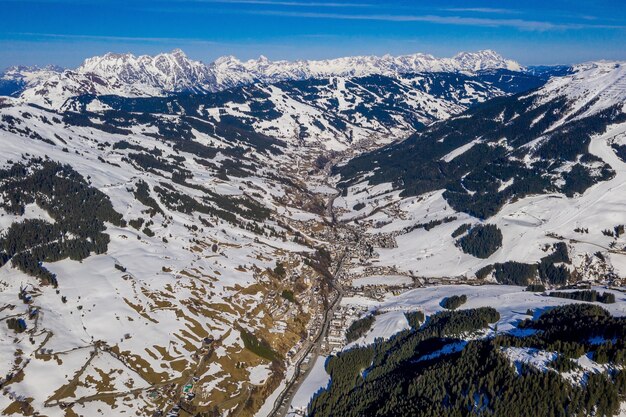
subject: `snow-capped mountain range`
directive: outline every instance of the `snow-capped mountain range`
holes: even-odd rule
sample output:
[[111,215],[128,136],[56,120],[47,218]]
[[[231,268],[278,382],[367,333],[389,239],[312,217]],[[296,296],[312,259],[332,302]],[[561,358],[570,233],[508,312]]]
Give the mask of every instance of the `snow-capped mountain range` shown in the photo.
[[494,51],[462,52],[451,58],[437,58],[431,55],[419,53],[401,56],[359,56],[317,61],[310,60],[294,61],[271,61],[262,56],[255,60],[241,61],[232,56],[222,57],[208,64],[189,59],[182,50],[176,49],[169,53],[163,53],[155,56],[109,53],[87,59],[82,65],[75,69],[61,70],[49,67],[41,69],[16,67],[9,68],[2,76],[3,83],[12,83],[15,93],[21,92],[27,101],[50,107],[61,107],[69,97],[83,94],[104,95],[117,95],[129,97],[159,96],[181,92],[205,93],[218,91],[255,82],[272,83],[280,81],[340,76],[345,77],[360,77],[374,74],[392,76],[400,74],[430,72],[455,72],[474,73],[485,70],[504,69],[511,71],[522,71],[523,67],[515,61],[505,59]]

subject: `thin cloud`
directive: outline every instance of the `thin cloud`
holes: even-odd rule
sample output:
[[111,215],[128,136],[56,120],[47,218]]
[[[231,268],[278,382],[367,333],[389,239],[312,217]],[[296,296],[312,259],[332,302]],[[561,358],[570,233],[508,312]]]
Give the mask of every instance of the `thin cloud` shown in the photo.
[[97,35],[77,34],[42,33],[30,32],[14,32],[12,35],[35,38],[41,38],[65,40],[79,40],[110,41],[133,42],[144,42],[167,43],[187,43],[200,44],[219,45],[220,43],[202,39],[192,38],[159,37],[142,37],[120,36]]
[[326,19],[351,20],[364,20],[398,22],[423,22],[440,24],[473,26],[488,27],[510,27],[522,30],[533,31],[563,30],[580,29],[625,29],[626,26],[618,25],[589,24],[569,23],[556,23],[545,21],[538,21],[518,19],[501,19],[472,17],[450,16],[428,15],[394,15],[372,14],[348,14],[308,12],[268,11],[239,11],[251,14],[291,17]]
[[[275,0],[172,0],[153,0],[153,3],[191,4],[198,3],[225,4],[259,5],[293,7],[326,7],[330,8],[367,7],[373,7],[377,4],[356,2],[331,2],[315,1],[311,2],[307,1]],[[60,4],[88,4],[92,5],[114,3],[125,5],[133,5],[124,0],[110,0],[106,1],[100,0],[3,0],[1,1],[16,3],[37,3]]]
[[522,13],[518,10],[498,8],[474,7],[469,7],[467,8],[445,8],[440,10],[444,11],[455,12],[470,12],[490,14],[517,14]]
[[182,0],[182,2],[188,1],[189,2],[215,3],[232,4],[264,5],[277,6],[307,7],[328,7],[332,8],[349,7],[372,7],[374,4],[362,3],[352,3],[330,2],[315,2],[293,1],[267,0]]

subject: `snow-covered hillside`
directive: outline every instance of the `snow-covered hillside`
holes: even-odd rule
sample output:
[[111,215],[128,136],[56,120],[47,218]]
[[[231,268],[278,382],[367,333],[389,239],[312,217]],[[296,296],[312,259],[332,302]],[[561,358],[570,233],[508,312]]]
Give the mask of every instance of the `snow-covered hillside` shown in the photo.
[[[0,102],[0,161],[2,196],[0,203],[0,371],[3,387],[0,410],[22,410],[62,417],[70,410],[82,415],[152,415],[155,411],[172,407],[166,402],[186,397],[171,387],[190,385],[203,394],[200,404],[216,404],[225,410],[245,409],[249,415],[280,380],[293,352],[289,353],[316,325],[309,320],[322,308],[318,273],[314,268],[317,241],[306,237],[306,222],[321,222],[321,216],[301,208],[316,201],[291,173],[298,172],[286,164],[277,141],[257,147],[256,139],[219,130],[210,135],[193,130],[193,138],[183,143],[160,135],[154,120],[136,121],[122,130],[95,118],[80,121],[6,99]],[[92,224],[94,212],[54,212],[58,198],[75,207],[98,190],[124,221],[105,222],[103,245],[93,253],[73,253],[91,240],[83,241],[73,222]],[[83,185],[73,194],[56,195],[55,189],[66,182],[62,177]],[[25,236],[39,227],[61,236],[51,243],[42,235]],[[243,347],[260,339],[268,346],[258,355]],[[59,184],[46,189],[44,176],[53,169]],[[17,258],[37,261],[33,270],[28,262],[17,263]],[[272,167],[284,165],[279,176]],[[237,401],[238,395],[252,402]]]
[[341,150],[367,139],[375,145],[403,138],[427,124],[453,116],[476,104],[497,96],[508,95],[531,89],[543,84],[543,80],[534,76],[505,70],[493,70],[470,75],[447,73],[406,74],[393,77],[378,75],[351,78],[343,77],[278,82],[270,85],[256,84],[205,95],[183,94],[169,97],[125,98],[114,96],[81,96],[67,100],[61,108],[73,111],[92,111],[113,114],[117,111],[134,112],[148,111],[175,115],[182,112],[209,121],[244,125],[255,132],[274,137],[296,144],[322,145],[330,149]]
[[[620,363],[610,363],[596,355],[601,345],[610,346],[618,342],[601,336],[597,317],[587,329],[570,315],[561,318],[569,338],[582,341],[579,351],[564,353],[560,343],[536,347],[532,345],[533,338],[541,337],[550,332],[537,330],[532,323],[538,323],[543,315],[574,313],[578,311],[598,311],[613,316],[622,333],[626,308],[626,300],[622,291],[596,287],[595,290],[613,294],[616,300],[614,304],[585,303],[549,296],[545,293],[526,290],[518,286],[494,285],[440,285],[410,290],[398,295],[391,292],[378,292],[376,296],[360,294],[342,298],[342,305],[345,309],[363,311],[363,316],[374,317],[371,325],[358,340],[345,346],[342,352],[329,357],[320,357],[313,366],[310,375],[301,386],[293,401],[290,417],[307,415],[307,407],[320,407],[319,397],[328,389],[335,394],[343,388],[334,385],[341,374],[337,371],[341,359],[351,358],[351,366],[361,353],[371,350],[382,351],[389,360],[371,359],[371,355],[361,364],[363,377],[351,390],[350,399],[362,394],[363,385],[371,382],[375,390],[368,393],[368,399],[376,398],[377,390],[399,390],[398,379],[413,378],[413,368],[417,363],[421,381],[431,376],[439,379],[446,385],[453,384],[464,378],[480,380],[481,373],[473,374],[466,368],[452,378],[445,374],[446,367],[453,366],[463,359],[464,354],[477,363],[482,364],[474,350],[467,354],[472,345],[494,343],[498,357],[502,357],[501,373],[513,372],[512,377],[547,374],[545,379],[554,378],[564,385],[564,390],[574,387],[585,387],[590,379],[622,371]],[[456,317],[460,321],[466,316],[482,311],[493,311],[494,319],[484,323],[477,329],[419,336],[419,332],[426,332],[440,316]],[[442,300],[462,296],[466,301],[457,309],[451,312],[442,306]],[[399,367],[393,378],[383,379],[377,367],[382,363],[387,367]],[[505,408],[518,406],[519,393],[515,390],[513,395],[503,394]],[[402,395],[417,395],[429,390],[410,390]],[[442,365],[428,373],[428,366],[438,362]],[[571,367],[557,366],[564,360],[573,362]],[[618,412],[621,398],[615,398],[614,412]],[[410,317],[416,313],[422,319],[417,323]],[[491,362],[480,371],[497,366]],[[380,396],[383,402],[393,394]],[[385,415],[397,415],[396,408]],[[339,405],[344,396],[337,396]],[[355,401],[356,406],[362,406],[363,402]],[[376,378],[367,376],[376,372]],[[500,411],[495,415],[508,415]],[[608,386],[614,385],[609,379]]]
[[567,76],[555,78],[550,81],[539,91],[535,94],[540,97],[538,104],[551,100],[555,97],[565,96],[572,104],[566,113],[562,115],[560,123],[577,118],[583,118],[620,103],[624,104],[626,100],[626,62],[600,61],[576,65],[572,68],[573,74]]
[[[574,74],[550,80],[547,85],[528,95],[497,100],[419,132],[402,143],[357,158],[337,170],[347,192],[335,201],[344,221],[358,221],[376,241],[381,236],[394,242],[375,249],[377,255],[376,266],[424,277],[461,277],[494,279],[493,271],[513,266],[512,262],[535,265],[551,253],[554,243],[564,243],[569,253],[567,263],[570,279],[617,279],[626,277],[626,243],[622,231],[626,216],[622,210],[626,163],[620,153],[626,132],[626,86],[623,81],[625,64],[620,62],[599,62],[577,66]],[[461,241],[478,224],[495,225],[502,235],[501,243],[485,257],[462,248]],[[480,228],[470,237],[481,239]]]

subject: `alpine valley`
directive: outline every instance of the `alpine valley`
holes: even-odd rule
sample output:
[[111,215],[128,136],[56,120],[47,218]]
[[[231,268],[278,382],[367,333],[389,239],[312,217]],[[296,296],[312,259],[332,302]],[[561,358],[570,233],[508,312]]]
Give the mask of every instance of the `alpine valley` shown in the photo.
[[0,75],[0,408],[2,415],[89,416],[510,416],[626,416],[626,62],[602,61],[551,67],[525,67],[490,50],[460,53],[449,59],[423,54],[350,57],[319,61],[240,60],[227,56],[205,65],[176,50],[150,57],[110,53],[85,60],[77,69],[12,67]]

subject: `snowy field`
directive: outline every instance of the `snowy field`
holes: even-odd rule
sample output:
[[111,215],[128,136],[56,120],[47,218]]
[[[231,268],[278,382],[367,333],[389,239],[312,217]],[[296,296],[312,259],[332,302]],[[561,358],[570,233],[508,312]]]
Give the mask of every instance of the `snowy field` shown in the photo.
[[[571,300],[545,296],[541,294],[525,291],[525,287],[500,285],[484,285],[480,286],[466,285],[442,285],[411,290],[397,296],[389,295],[381,302],[359,296],[342,298],[342,305],[349,306],[353,305],[369,307],[369,311],[377,311],[381,314],[377,316],[371,332],[364,336],[364,340],[373,340],[377,337],[390,337],[389,322],[395,322],[402,317],[404,312],[420,310],[427,316],[445,310],[440,304],[443,299],[455,295],[467,295],[467,302],[458,309],[470,309],[480,307],[493,307],[500,313],[501,319],[496,323],[498,332],[514,330],[518,322],[527,318],[526,312],[529,308],[534,311],[536,316],[547,308],[578,302]],[[607,304],[595,303],[617,316],[626,316],[626,293],[619,291],[595,287],[597,291],[613,293],[616,298],[615,304]],[[405,326],[409,325],[404,318]]]

